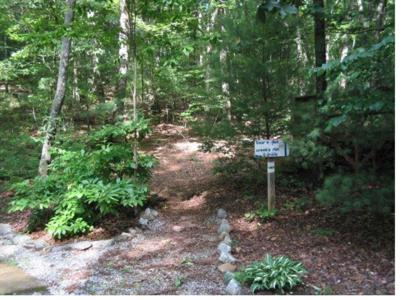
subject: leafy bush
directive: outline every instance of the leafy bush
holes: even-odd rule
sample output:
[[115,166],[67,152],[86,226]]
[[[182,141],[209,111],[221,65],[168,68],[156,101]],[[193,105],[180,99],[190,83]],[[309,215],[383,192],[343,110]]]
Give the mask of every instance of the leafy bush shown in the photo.
[[364,210],[382,214],[388,214],[393,210],[394,198],[394,186],[393,181],[383,178],[378,178],[371,174],[356,174],[354,175],[336,175],[326,178],[324,185],[317,193],[316,197],[322,204],[334,206],[338,206],[342,212],[346,212]]
[[301,262],[292,261],[291,259],[285,256],[280,256],[273,258],[270,254],[266,254],[264,260],[255,262],[250,266],[245,268],[244,271],[235,273],[236,277],[239,281],[250,284],[250,288],[253,293],[260,290],[278,290],[282,292],[293,288],[302,282],[302,277],[307,271]]
[[307,207],[311,205],[311,199],[307,197],[302,197],[295,200],[285,202],[283,205],[284,208],[288,210],[295,211],[304,211]]
[[[121,208],[142,206],[147,199],[148,189],[147,183],[150,177],[150,172],[156,161],[152,156],[139,153],[137,161],[133,161],[133,153],[128,142],[127,136],[135,127],[125,127],[130,130],[123,130],[124,126],[120,123],[117,131],[105,127],[91,135],[89,139],[91,146],[87,149],[61,149],[57,148],[53,150],[53,160],[49,167],[49,175],[45,177],[36,177],[32,180],[28,180],[12,185],[16,192],[9,211],[32,210],[32,227],[37,227],[39,223],[38,217],[47,211],[52,211],[44,221],[47,229],[54,237],[59,239],[70,236],[85,233],[92,229],[92,225],[106,215],[117,214]],[[121,142],[115,144],[111,143],[113,135]]]
[[278,214],[278,210],[274,208],[273,208],[270,210],[264,207],[262,207],[256,211],[250,212],[245,214],[245,219],[249,221],[252,221],[258,217],[259,218],[263,221],[267,221]]

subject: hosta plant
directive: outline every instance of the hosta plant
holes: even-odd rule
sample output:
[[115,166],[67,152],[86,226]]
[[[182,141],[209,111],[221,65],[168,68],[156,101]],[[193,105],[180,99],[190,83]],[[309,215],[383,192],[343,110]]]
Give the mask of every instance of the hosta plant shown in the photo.
[[263,260],[255,262],[246,268],[241,272],[236,273],[236,277],[239,281],[250,284],[250,288],[253,293],[260,290],[277,290],[283,293],[302,283],[302,277],[307,271],[301,262],[294,261],[285,256],[273,257],[268,253]]

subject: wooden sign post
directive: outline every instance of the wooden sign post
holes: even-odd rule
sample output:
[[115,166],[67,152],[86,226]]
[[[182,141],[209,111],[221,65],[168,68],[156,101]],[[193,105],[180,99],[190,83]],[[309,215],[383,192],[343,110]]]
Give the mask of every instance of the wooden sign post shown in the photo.
[[279,157],[284,157],[289,155],[289,149],[288,145],[281,140],[255,140],[255,157],[261,157],[259,158],[267,157],[267,198],[268,210],[271,211],[271,209],[275,207],[276,202],[275,187],[275,163],[274,158]]

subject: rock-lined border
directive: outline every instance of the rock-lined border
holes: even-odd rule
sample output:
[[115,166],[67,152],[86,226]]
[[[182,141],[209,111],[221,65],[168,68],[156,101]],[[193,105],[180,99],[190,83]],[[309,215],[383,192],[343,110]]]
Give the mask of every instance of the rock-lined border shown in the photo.
[[231,253],[231,245],[232,241],[230,237],[231,227],[227,219],[227,212],[223,209],[217,209],[217,219],[220,220],[220,225],[218,231],[221,242],[219,243],[217,248],[220,254],[219,261],[224,263],[217,268],[223,273],[224,282],[226,285],[226,293],[233,295],[238,295],[242,293],[240,284],[234,277],[233,271],[236,269],[236,266],[232,264],[238,261]]

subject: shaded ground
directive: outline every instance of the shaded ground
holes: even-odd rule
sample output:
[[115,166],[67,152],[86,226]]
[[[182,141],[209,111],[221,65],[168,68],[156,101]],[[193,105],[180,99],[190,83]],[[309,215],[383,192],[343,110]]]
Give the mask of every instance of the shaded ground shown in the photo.
[[[295,290],[293,294],[330,294],[353,295],[361,294],[370,295],[395,294],[395,264],[394,216],[386,218],[350,213],[346,215],[339,214],[337,211],[313,206],[306,210],[292,210],[281,208],[279,215],[266,222],[258,220],[249,221],[245,217],[245,213],[256,210],[261,205],[247,200],[243,199],[237,189],[224,184],[220,189],[223,180],[209,197],[212,207],[224,207],[231,215],[230,221],[233,227],[232,237],[234,246],[232,252],[241,261],[242,265],[247,265],[256,260],[262,259],[267,252],[274,256],[285,255],[293,259],[302,261],[309,271],[304,280],[305,285],[301,286]],[[280,188],[277,192],[281,202],[293,198]],[[265,196],[261,194],[263,201]]]
[[[294,294],[394,294],[394,221],[359,215],[342,216],[324,209],[311,207],[307,211],[283,210],[281,214],[266,223],[245,220],[244,213],[257,209],[258,204],[244,196],[244,191],[227,178],[213,176],[211,168],[216,155],[197,151],[200,144],[196,140],[187,137],[187,132],[182,127],[163,125],[158,127],[148,141],[145,151],[152,152],[161,162],[155,170],[151,186],[156,199],[162,200],[154,202],[160,214],[147,230],[132,239],[109,248],[98,260],[84,267],[82,272],[67,273],[81,278],[81,283],[65,287],[65,293],[84,294],[225,294],[221,272],[217,271],[218,254],[216,249],[218,242],[215,214],[217,208],[226,208],[232,227],[233,255],[239,259],[241,267],[261,258],[267,253],[274,255],[286,255],[303,262],[309,271],[304,285],[295,290]],[[80,239],[96,240],[111,237],[137,224],[137,217],[125,216],[119,220],[109,219],[92,233]],[[11,223],[14,229],[22,230],[29,214],[7,214],[3,207],[9,196],[3,192],[0,209],[0,223]],[[278,189],[277,193],[282,201],[292,199],[300,191]],[[30,235],[52,242],[46,232],[37,232]],[[265,191],[257,191],[257,197],[263,197]]]
[[217,270],[218,260],[217,245],[219,241],[217,234],[217,224],[214,210],[208,205],[207,192],[213,184],[213,177],[211,171],[212,161],[216,155],[202,153],[197,151],[200,144],[194,140],[185,138],[183,128],[171,126],[161,126],[149,139],[147,149],[155,155],[161,163],[155,170],[151,184],[152,192],[166,201],[159,203],[160,214],[149,231],[145,231],[141,240],[136,239],[134,246],[124,251],[111,251],[100,260],[97,268],[85,286],[75,293],[88,294],[225,294],[222,274]]
[[[33,252],[22,249],[11,258],[12,262],[21,266],[28,272],[46,281],[50,286],[50,293],[55,294],[73,293],[78,294],[224,294],[223,275],[217,270],[218,258],[217,246],[219,242],[217,230],[216,210],[211,211],[207,203],[206,192],[212,184],[211,162],[215,155],[197,152],[199,143],[184,138],[182,134],[177,134],[172,126],[170,131],[160,126],[148,142],[146,151],[153,152],[161,163],[154,171],[152,183],[152,191],[160,201],[155,201],[150,204],[159,210],[159,216],[149,224],[149,229],[138,233],[128,240],[115,243],[105,241],[103,248],[96,245],[81,252],[64,248],[75,239],[56,243],[49,240],[49,236],[43,231],[31,234],[32,238],[38,237],[49,242],[54,247],[46,252]],[[93,232],[78,240],[95,240],[111,237],[127,227],[136,227],[138,218],[124,215],[120,221],[108,220]],[[3,211],[4,218],[1,222],[10,222],[14,229],[22,230],[27,222],[28,214],[8,214]],[[80,261],[81,264],[71,265],[70,261],[75,262]],[[3,201],[9,196],[4,194]],[[50,261],[59,262],[54,264]]]

